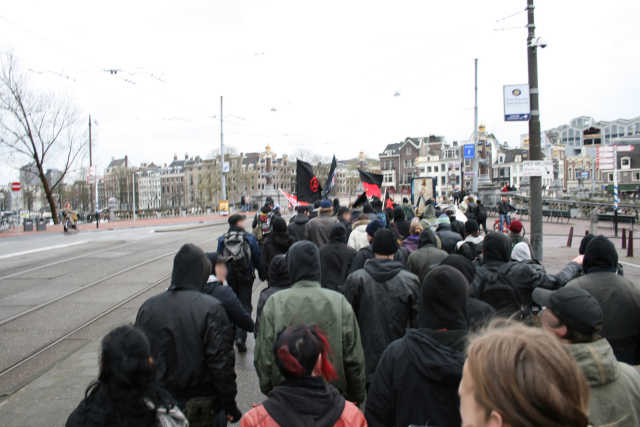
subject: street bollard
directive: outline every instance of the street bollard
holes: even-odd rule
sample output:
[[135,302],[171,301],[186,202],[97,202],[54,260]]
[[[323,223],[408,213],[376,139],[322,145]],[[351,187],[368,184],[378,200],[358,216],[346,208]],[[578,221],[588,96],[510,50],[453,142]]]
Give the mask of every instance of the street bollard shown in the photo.
[[627,251],[627,257],[629,257],[633,258],[633,232],[631,229],[629,232],[629,239]]
[[565,246],[570,247],[572,246],[572,242],[574,227],[570,227],[570,231],[568,236],[567,245]]
[[622,230],[622,249],[626,249],[627,247],[626,233],[626,229],[624,227]]

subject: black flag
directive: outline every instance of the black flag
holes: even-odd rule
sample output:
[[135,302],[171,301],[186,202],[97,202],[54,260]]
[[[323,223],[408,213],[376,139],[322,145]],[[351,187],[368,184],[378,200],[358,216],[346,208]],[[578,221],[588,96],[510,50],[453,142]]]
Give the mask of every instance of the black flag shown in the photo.
[[334,154],[333,158],[329,172],[325,185],[325,187],[322,198],[326,199],[328,195],[331,191],[335,185],[335,181],[337,162],[335,155]]
[[321,198],[321,189],[318,180],[313,171],[312,166],[308,163],[298,160],[297,161],[297,200],[300,202],[304,202],[312,204]]
[[376,196],[376,197],[380,198],[382,197],[380,189],[381,189],[383,181],[383,175],[379,174],[376,174],[359,170],[360,177],[364,188],[369,196],[372,197]]
[[352,205],[353,208],[356,208],[362,205],[366,202],[367,202],[367,196],[366,189],[356,200]]

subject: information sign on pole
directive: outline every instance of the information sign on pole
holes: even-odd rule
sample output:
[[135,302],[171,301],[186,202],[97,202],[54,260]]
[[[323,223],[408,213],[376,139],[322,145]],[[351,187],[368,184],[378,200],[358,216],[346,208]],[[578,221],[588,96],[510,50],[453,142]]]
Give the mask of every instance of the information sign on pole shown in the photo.
[[530,115],[531,111],[530,104],[530,93],[528,84],[519,84],[515,85],[504,85],[504,109],[505,121],[526,121],[530,120]]
[[523,176],[528,176],[553,177],[553,161],[523,161]]
[[475,145],[473,144],[465,144],[464,147],[463,152],[464,150],[464,159],[474,159],[475,147]]

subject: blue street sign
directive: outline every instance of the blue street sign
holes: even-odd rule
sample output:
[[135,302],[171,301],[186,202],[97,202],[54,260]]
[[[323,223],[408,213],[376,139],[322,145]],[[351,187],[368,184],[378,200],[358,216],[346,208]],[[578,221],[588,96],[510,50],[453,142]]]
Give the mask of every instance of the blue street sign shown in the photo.
[[589,177],[589,173],[590,172],[586,171],[581,173],[581,177],[584,178],[588,179]]
[[474,144],[465,144],[464,147],[464,159],[474,159],[475,148]]

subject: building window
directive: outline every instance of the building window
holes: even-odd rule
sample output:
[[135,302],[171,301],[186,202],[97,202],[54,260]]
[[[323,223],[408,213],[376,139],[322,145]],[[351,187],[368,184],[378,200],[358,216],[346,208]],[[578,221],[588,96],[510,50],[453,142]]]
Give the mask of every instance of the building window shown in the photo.
[[411,155],[411,148],[409,145],[406,149],[406,155]]
[[439,168],[438,166],[434,166],[433,169],[434,172],[439,172]]
[[497,168],[494,168],[493,171],[493,176],[494,178],[498,178],[498,173],[499,173]]
[[632,175],[634,181],[640,181],[640,173],[638,172],[634,172]]
[[432,168],[433,167],[429,166],[425,169],[427,169],[427,173],[431,173],[432,172]]
[[621,169],[629,169],[630,167],[630,158],[628,157],[623,157],[621,160]]
[[608,176],[608,180],[609,182],[613,182],[614,180],[614,178],[613,173],[609,173]]
[[441,185],[444,185],[442,186],[446,185],[446,176],[442,176],[444,177],[441,177]]
[[465,159],[464,161],[464,165],[466,166],[470,166],[470,160],[472,159]]
[[409,167],[409,160],[405,159],[404,162],[404,167],[407,168]]

